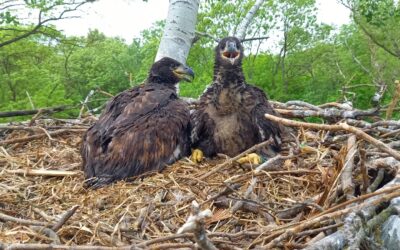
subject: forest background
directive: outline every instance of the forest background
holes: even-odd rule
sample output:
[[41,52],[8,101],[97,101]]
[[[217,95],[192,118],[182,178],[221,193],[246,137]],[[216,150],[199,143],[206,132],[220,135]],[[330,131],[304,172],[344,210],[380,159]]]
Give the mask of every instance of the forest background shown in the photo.
[[[259,9],[247,31],[246,37],[255,39],[244,43],[246,54],[243,66],[247,81],[264,89],[270,98],[277,101],[300,100],[315,104],[349,101],[357,108],[385,107],[392,99],[400,73],[400,3],[393,0],[344,0],[338,1],[351,10],[351,23],[337,28],[317,21],[317,10],[315,0],[267,1]],[[78,8],[92,1],[60,0],[41,1],[37,0],[0,0],[0,111],[31,109],[68,105],[68,109],[57,115],[61,117],[77,117],[83,102],[90,95],[90,99],[85,102],[87,110],[94,113],[100,112],[104,104],[111,96],[142,82],[155,58],[165,22],[157,22],[149,29],[143,31],[140,37],[129,42],[117,37],[108,37],[97,30],[92,30],[84,37],[67,36],[54,25],[57,20],[73,17]],[[197,98],[212,81],[215,40],[234,33],[243,17],[254,4],[254,0],[236,1],[201,0],[196,29],[196,37],[186,63],[193,68],[196,74],[194,82],[180,85],[180,96]],[[17,11],[19,6],[36,11],[39,18],[30,23],[26,22]],[[279,48],[273,51],[265,48],[265,44],[276,37],[280,37]],[[1,122],[21,119],[15,118],[1,118]]]

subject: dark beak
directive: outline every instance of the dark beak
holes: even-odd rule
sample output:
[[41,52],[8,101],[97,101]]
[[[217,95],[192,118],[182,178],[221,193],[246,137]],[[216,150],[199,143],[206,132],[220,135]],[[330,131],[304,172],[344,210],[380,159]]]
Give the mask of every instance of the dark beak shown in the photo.
[[228,41],[227,44],[226,49],[227,47],[227,51],[231,53],[239,51],[238,50],[236,46],[236,43],[231,41]]
[[193,81],[194,77],[194,73],[192,69],[189,67],[182,65],[181,65],[178,67],[173,71],[176,76],[181,80],[184,80],[189,82]]

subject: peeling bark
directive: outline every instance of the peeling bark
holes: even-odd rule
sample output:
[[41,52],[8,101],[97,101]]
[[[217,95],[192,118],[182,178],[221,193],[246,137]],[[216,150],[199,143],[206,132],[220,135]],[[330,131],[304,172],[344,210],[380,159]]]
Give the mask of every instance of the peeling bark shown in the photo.
[[235,36],[241,40],[243,40],[244,39],[246,35],[246,31],[248,27],[253,19],[257,11],[264,2],[266,0],[257,0],[246,15],[245,17],[239,25],[239,27],[235,35]]
[[155,60],[156,61],[164,57],[170,57],[184,64],[188,56],[195,34],[195,28],[199,4],[199,0],[170,0],[168,14],[163,34]]

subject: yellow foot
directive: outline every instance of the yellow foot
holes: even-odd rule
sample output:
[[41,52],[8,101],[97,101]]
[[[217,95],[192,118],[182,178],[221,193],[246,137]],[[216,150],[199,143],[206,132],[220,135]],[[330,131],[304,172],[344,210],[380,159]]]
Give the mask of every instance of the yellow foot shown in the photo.
[[258,154],[254,153],[250,153],[252,154],[249,154],[237,160],[238,163],[242,164],[246,163],[257,164],[257,165],[261,163],[261,158]]
[[192,152],[191,156],[190,157],[191,160],[196,163],[200,163],[203,160],[204,156],[203,152],[199,149],[194,149]]

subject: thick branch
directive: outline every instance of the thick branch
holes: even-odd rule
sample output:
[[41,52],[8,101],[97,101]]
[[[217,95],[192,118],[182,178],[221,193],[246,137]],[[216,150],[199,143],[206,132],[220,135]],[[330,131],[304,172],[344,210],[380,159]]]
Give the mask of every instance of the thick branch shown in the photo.
[[58,177],[75,176],[81,173],[78,171],[73,171],[57,170],[37,169],[17,169],[15,170],[4,170],[8,173],[13,174],[18,174],[26,176],[41,176]]
[[304,110],[300,109],[294,110],[279,109],[275,109],[277,112],[284,116],[292,118],[318,117],[327,118],[356,118],[368,116],[374,116],[378,115],[378,110],[376,109],[362,110],[340,110],[333,108],[327,108],[329,109],[324,109],[319,111],[315,110]]
[[253,6],[251,8],[242,21],[239,26],[236,37],[237,37],[241,40],[243,40],[244,39],[246,35],[246,31],[249,25],[253,19],[255,14],[260,7],[264,2],[266,0],[257,0]]
[[0,141],[0,145],[4,145],[16,143],[26,142],[38,139],[44,137],[49,136],[53,136],[62,134],[70,132],[84,132],[87,130],[85,129],[76,129],[72,130],[68,129],[62,129],[52,132],[44,133],[30,136],[21,138],[17,138],[13,139]]
[[64,106],[61,106],[46,108],[30,110],[21,110],[4,112],[0,112],[0,118],[5,117],[12,117],[17,116],[32,115],[39,113],[37,112],[45,113],[49,113],[47,114],[63,111],[69,108],[71,108],[71,106],[67,106],[63,105]]
[[357,136],[353,135],[349,137],[347,144],[347,154],[345,158],[345,163],[343,167],[343,172],[341,176],[341,188],[348,198],[350,198],[354,196],[354,185],[353,181],[352,176],[354,165],[354,161],[355,153],[357,152],[356,143],[356,137]]
[[267,114],[264,114],[266,118],[275,122],[282,124],[286,126],[301,127],[321,130],[342,131],[347,131],[354,134],[359,138],[369,142],[384,152],[394,157],[395,159],[400,160],[400,153],[390,147],[384,143],[376,139],[357,128],[344,123],[340,123],[336,125],[317,124],[304,122],[300,122],[282,118]]

